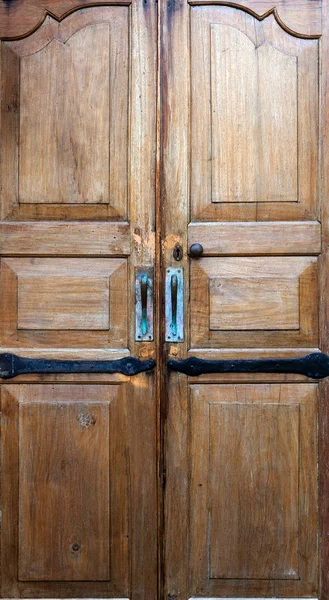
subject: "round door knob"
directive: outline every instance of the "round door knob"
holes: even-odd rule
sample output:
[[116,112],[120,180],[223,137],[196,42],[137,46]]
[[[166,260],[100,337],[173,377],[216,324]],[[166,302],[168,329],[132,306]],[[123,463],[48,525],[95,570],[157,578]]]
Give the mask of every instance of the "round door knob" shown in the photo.
[[195,243],[190,246],[189,253],[192,258],[199,258],[203,253],[203,246],[199,243]]

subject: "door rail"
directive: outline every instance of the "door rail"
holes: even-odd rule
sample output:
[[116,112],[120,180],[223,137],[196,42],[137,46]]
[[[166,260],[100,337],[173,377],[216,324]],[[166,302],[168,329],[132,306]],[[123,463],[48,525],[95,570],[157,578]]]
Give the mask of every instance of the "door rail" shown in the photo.
[[154,359],[143,360],[133,357],[125,357],[120,359],[108,360],[70,360],[48,359],[30,358],[22,357],[9,353],[2,353],[0,356],[0,378],[5,379],[10,379],[23,374],[62,374],[85,373],[103,373],[108,374],[119,373],[129,376],[133,376],[139,373],[151,370],[155,367],[156,363]]
[[230,360],[226,359],[220,360],[212,360],[202,359],[195,357],[190,357],[184,360],[178,360],[170,359],[167,363],[169,369],[191,376],[198,376],[203,374],[220,373],[267,373],[290,374],[298,374],[306,376],[313,379],[322,379],[329,376],[329,356],[320,352],[318,353],[313,353],[297,358],[242,359]]

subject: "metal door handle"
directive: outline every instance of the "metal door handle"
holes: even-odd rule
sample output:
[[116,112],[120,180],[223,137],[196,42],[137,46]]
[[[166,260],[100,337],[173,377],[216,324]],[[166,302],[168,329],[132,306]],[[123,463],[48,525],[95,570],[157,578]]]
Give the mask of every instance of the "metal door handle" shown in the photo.
[[171,313],[172,311],[171,325],[172,335],[173,335],[175,339],[177,335],[177,312],[178,290],[178,279],[176,274],[172,274],[174,275],[171,275]]
[[168,342],[182,342],[184,338],[184,273],[183,268],[172,268],[170,267],[166,269],[165,298],[165,327],[166,325],[165,340]]
[[146,335],[148,329],[147,316],[147,299],[148,279],[148,275],[144,273],[141,278],[140,282],[141,290],[141,300],[142,308],[141,327],[142,335]]
[[94,373],[105,373],[109,374],[116,373],[120,373],[128,376],[132,376],[142,372],[148,371],[154,368],[157,363],[152,359],[142,361],[142,360],[132,357],[125,357],[120,359],[110,360],[68,360],[29,358],[21,357],[8,353],[0,354],[0,378],[9,379],[24,374],[58,374],[85,373],[89,374]]
[[135,341],[153,341],[153,267],[145,267],[143,268],[137,268],[135,272]]
[[257,359],[217,360],[209,360],[192,357],[181,361],[170,359],[167,364],[169,368],[175,371],[191,376],[214,373],[264,373],[297,374],[304,375],[313,379],[321,379],[329,376],[329,356],[321,352],[309,354],[299,358],[289,358],[285,359],[281,358]]

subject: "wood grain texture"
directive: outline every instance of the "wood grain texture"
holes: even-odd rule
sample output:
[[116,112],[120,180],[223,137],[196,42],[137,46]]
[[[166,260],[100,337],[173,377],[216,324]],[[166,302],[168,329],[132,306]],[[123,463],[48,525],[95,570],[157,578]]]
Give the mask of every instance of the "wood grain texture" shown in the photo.
[[[129,61],[128,52],[129,17],[127,7],[89,8],[69,16],[60,24],[49,15],[36,32],[20,41],[3,43],[4,55],[13,63],[19,61],[19,71],[2,69],[3,78],[11,78],[2,97],[2,125],[8,133],[5,137],[1,164],[5,182],[2,199],[2,216],[17,219],[63,218],[82,219],[113,218],[122,220],[127,218],[128,170],[128,107],[129,103],[128,80]],[[17,179],[15,187],[9,192],[13,179]],[[11,111],[14,103],[18,110]],[[14,144],[17,148],[13,155]]]
[[203,256],[233,255],[295,255],[299,254],[309,255],[321,253],[321,225],[317,222],[282,222],[267,222],[216,223],[212,222],[206,223],[191,223],[188,228],[188,246],[198,242],[203,246]]
[[[46,395],[37,402],[24,403],[20,406],[19,427],[20,524],[19,529],[19,579],[23,581],[104,580],[110,580],[109,537],[110,526],[108,508],[109,501],[109,403],[90,403],[72,399],[64,404],[58,396],[51,403],[47,390],[43,390]],[[92,480],[95,497],[91,504],[87,492]],[[63,501],[71,508],[68,512],[63,510]]]
[[204,221],[247,221],[313,219],[317,216],[318,108],[318,40],[303,40],[287,35],[277,23],[273,15],[260,22],[252,16],[229,6],[192,6],[191,13],[191,176],[190,187],[192,219]]
[[115,256],[128,256],[130,252],[130,230],[129,223],[93,223],[83,222],[77,227],[75,223],[69,222],[31,222],[27,223],[20,222],[16,223],[0,223],[0,251],[3,255],[59,255],[72,256],[76,255]]
[[[1,136],[2,223],[0,236],[3,259],[3,308],[8,317],[1,338],[2,347],[16,347],[18,354],[37,357],[106,359],[132,355],[142,359],[154,357],[155,344],[134,344],[134,268],[154,263],[154,231],[156,164],[157,7],[155,2],[123,2],[94,6],[83,3],[79,10],[66,14],[78,4],[60,5],[55,0],[47,5],[51,14],[29,35],[2,43],[0,67],[2,87]],[[62,598],[127,598],[131,600],[156,599],[157,590],[157,399],[153,375],[138,375],[133,382],[123,375],[79,374],[21,376],[2,404],[8,416],[2,438],[4,449],[3,471],[7,482],[2,489],[7,529],[2,531],[2,595],[7,597]],[[86,437],[71,435],[70,428],[76,425],[74,409],[83,403],[92,415],[91,403],[98,406],[97,422],[104,435],[87,446]],[[22,403],[26,426],[21,440],[22,470],[27,473],[22,496],[24,515],[19,523],[19,408]],[[7,29],[24,27],[41,6],[27,3],[7,21]],[[31,507],[26,502],[28,485],[32,486],[38,502],[44,501],[47,509],[32,521],[25,516]],[[46,486],[63,463],[64,505],[59,504],[60,491]],[[67,548],[70,534],[80,523],[83,540],[78,550]],[[109,485],[109,497],[92,484],[98,472]],[[45,449],[32,465],[26,444]],[[49,503],[56,497],[53,519],[49,519]],[[53,456],[50,441],[53,437],[60,449]],[[65,425],[61,428],[60,412],[65,414]],[[32,537],[35,556],[29,547]],[[49,432],[47,441],[41,431]],[[16,261],[8,267],[6,260]]]
[[[322,4],[323,35],[322,42],[321,112],[322,116],[321,123],[322,156],[321,175],[321,209],[322,231],[322,245],[323,249],[320,263],[321,275],[320,308],[320,340],[323,351],[328,352],[329,348],[329,307],[327,302],[329,286],[328,266],[329,262],[329,216],[327,199],[329,191],[328,167],[329,163],[329,39],[329,1],[325,0]],[[320,385],[319,416],[319,472],[320,526],[320,543],[321,557],[320,574],[321,600],[329,596],[329,471],[328,467],[329,445],[329,412],[328,408],[329,392],[329,383],[327,379]]]
[[128,573],[129,495],[129,472],[127,468],[127,445],[131,452],[128,424],[129,415],[125,390],[122,386],[45,385],[20,386],[14,385],[3,388],[2,396],[4,449],[2,467],[6,475],[6,484],[3,488],[3,510],[7,526],[2,530],[3,566],[3,590],[18,597],[29,589],[36,597],[51,593],[59,598],[65,581],[66,594],[85,597],[87,590],[85,578],[99,582],[91,585],[106,597],[127,597],[129,593]]
[[[162,266],[177,266],[171,254],[176,243],[183,244],[186,322],[193,332],[203,323],[194,344],[187,334],[184,344],[164,346],[164,354],[180,359],[194,352],[201,356],[294,356],[326,343],[326,321],[323,316],[319,342],[317,294],[321,273],[316,270],[320,231],[317,188],[318,156],[318,41],[290,35],[289,28],[304,36],[321,33],[321,0],[277,1],[275,14],[261,21],[234,6],[197,6],[178,0],[161,3],[161,66],[157,61],[156,2],[120,1],[88,8],[89,0],[18,0],[0,3],[0,36],[30,34],[20,40],[4,41],[1,48],[2,94],[1,124],[2,188],[5,200],[0,235],[3,269],[1,309],[6,316],[1,342],[5,348],[36,357],[105,357],[131,354],[144,358],[153,357],[162,335],[160,318],[155,344],[134,343],[134,267],[156,265],[160,277],[160,256],[155,255],[155,211],[156,149],[162,165],[161,195],[158,199],[158,247],[163,242]],[[250,402],[239,377],[223,380],[202,377],[205,403],[195,402],[195,414],[189,413],[187,378],[174,373],[167,378],[159,370],[169,402],[155,394],[154,374],[144,374],[130,382],[122,376],[26,376],[16,385],[4,386],[2,432],[4,477],[3,596],[16,598],[105,597],[155,600],[157,593],[156,545],[165,530],[164,554],[159,555],[158,570],[165,579],[164,598],[182,600],[192,597],[319,597],[317,578],[316,517],[316,426],[315,387],[300,376],[247,377]],[[67,494],[74,506],[75,490],[98,461],[115,465],[103,477],[114,480],[116,492],[107,510],[90,508],[96,531],[98,519],[111,512],[110,541],[106,547],[104,528],[100,531],[101,550],[92,534],[93,558],[83,563],[83,547],[72,568],[65,563],[67,540],[62,533],[63,551],[56,563],[39,527],[18,520],[19,454],[31,478],[37,465],[44,482],[45,464],[57,464],[43,430],[69,443],[58,452],[70,473],[69,453],[73,454],[78,466]],[[90,454],[74,453],[75,408],[86,405],[88,416],[97,405],[105,434]],[[19,555],[22,577],[29,577],[28,552],[18,552],[19,539],[28,550],[31,534],[45,549],[38,570],[59,580],[17,581]],[[241,474],[229,504],[216,479],[218,469]],[[190,38],[189,12],[212,15],[206,29],[200,31],[201,47]],[[68,127],[58,119],[54,89],[63,90],[67,80],[57,72],[61,61],[67,68],[70,102],[58,100]],[[202,530],[212,507],[214,534],[211,538],[211,582]],[[272,0],[239,0],[234,4],[260,15],[273,8]],[[230,257],[241,264],[226,278],[225,311],[217,293],[224,263],[230,265]],[[189,268],[187,237],[203,243],[206,256]],[[164,526],[156,513],[157,474],[166,482]],[[97,264],[118,261],[106,297]],[[165,437],[165,471],[157,473],[156,452],[163,447],[155,428],[161,416]],[[260,462],[252,487],[242,464],[246,453]],[[157,67],[161,76],[161,133],[156,146]],[[326,486],[323,478],[323,572],[326,579]],[[321,398],[322,465],[327,465],[324,394]],[[252,525],[238,528],[234,516],[250,517],[243,503],[245,489],[251,505]],[[201,511],[188,494],[193,469],[199,469],[196,495],[201,498]],[[189,130],[197,91],[201,118],[194,120],[197,140],[190,144]],[[232,136],[228,103],[235,107],[241,138]],[[46,96],[52,119],[40,104],[40,74],[47,83]],[[113,421],[107,388],[120,388]],[[112,314],[118,314],[118,333],[105,337],[101,328],[111,326]],[[35,465],[24,448],[44,445],[44,456],[37,456]],[[243,327],[243,317],[260,330],[220,330],[225,320],[227,327]],[[55,170],[49,152],[54,140],[47,129],[49,122],[56,131]],[[57,415],[62,402],[67,416],[64,428],[58,428]],[[32,148],[38,157],[39,179],[32,176]],[[300,527],[296,535],[296,476],[298,481]],[[30,132],[42,125],[46,148]],[[88,146],[90,132],[102,146],[98,153]],[[67,507],[64,520],[68,530],[79,521],[75,515],[70,521]],[[297,438],[304,440],[299,448],[300,478],[296,475]],[[246,105],[236,89],[243,84],[250,100]],[[224,163],[220,157],[222,143],[217,129],[225,132]],[[54,527],[61,531],[60,511],[54,511]],[[82,118],[89,100],[95,117]],[[223,570],[233,576],[242,571],[243,579],[223,579]],[[71,93],[83,84],[89,98]],[[90,79],[85,60],[76,60],[76,49],[91,65]],[[251,104],[256,82],[260,106]],[[227,461],[221,456],[218,437],[224,441]],[[91,260],[89,274],[76,264]],[[189,293],[198,310],[189,315]],[[212,261],[212,272],[203,272],[204,261]],[[213,489],[210,500],[204,493],[209,480]],[[223,529],[231,544],[219,544]],[[50,194],[41,197],[42,177]],[[213,55],[209,61],[209,36],[213,36]],[[194,421],[207,404],[205,420]],[[206,439],[212,439],[211,467]],[[47,499],[43,486],[34,485],[40,495]],[[190,50],[197,60],[189,70]],[[223,86],[230,84],[223,107]],[[75,582],[64,579],[69,567]],[[38,30],[47,9],[52,13]],[[321,283],[323,306],[328,293]],[[256,549],[241,559],[245,547]],[[251,276],[248,258],[257,266]],[[231,388],[232,402],[227,407],[226,396]],[[223,423],[237,433],[233,440]],[[240,42],[246,31],[253,41]],[[203,153],[200,160],[192,152],[200,148]],[[269,532],[264,543],[259,529]],[[216,74],[224,63],[228,73]],[[270,146],[262,147],[264,138],[272,140]],[[156,310],[160,310],[159,280]],[[207,109],[210,97],[216,112]],[[49,261],[58,265],[54,276]],[[189,210],[190,190],[195,201]],[[30,90],[39,103],[35,109]],[[232,52],[232,39],[240,48]],[[301,580],[293,579],[300,567]],[[256,574],[270,579],[250,579]],[[228,51],[221,57],[222,42]],[[232,201],[221,201],[227,192]],[[225,37],[217,32],[225,25]],[[248,192],[240,202],[241,189]],[[26,264],[32,271],[25,277]]]
[[299,315],[299,283],[297,277],[282,278],[276,277],[218,277],[210,277],[209,286],[210,305],[209,310],[210,317],[209,322],[210,331],[232,330],[298,330],[300,326]]
[[18,345],[30,347],[95,347],[127,348],[127,265],[125,259],[41,258],[9,258],[3,260],[1,265],[3,280],[3,301],[2,324],[3,343],[8,343],[13,347]]
[[[189,53],[189,7],[185,0],[160,3],[162,35],[161,44],[161,132],[162,140],[161,173],[162,264],[171,267],[177,266],[173,257],[173,249],[176,243],[181,244],[184,251],[182,260],[179,264],[184,268],[185,306],[188,306],[189,282],[189,263],[187,255],[187,224],[189,220],[189,116],[190,70],[187,66],[190,60]],[[188,586],[188,546],[189,524],[188,520],[187,421],[187,382],[185,377],[171,372],[168,378],[165,370],[163,379],[165,384],[163,405],[164,425],[164,460],[165,478],[164,501],[164,530],[166,534],[163,553],[164,585],[163,594],[165,598],[185,599],[190,597]],[[183,343],[170,345],[166,344],[164,351],[165,360],[169,357],[183,358],[188,350],[186,336]],[[187,312],[185,308],[185,324]]]
[[212,527],[210,541],[210,578],[215,579],[299,579],[298,534],[299,521],[298,504],[299,441],[299,409],[297,405],[267,406],[240,404],[212,404],[209,409],[210,433],[210,516]]
[[262,385],[203,386],[198,384],[191,386],[191,419],[190,424],[191,446],[191,468],[190,491],[191,505],[190,596],[201,594],[205,596],[256,596],[312,595],[317,581],[316,497],[317,481],[317,446],[316,385],[301,386],[293,385]]
[[[54,40],[43,49],[31,55],[23,56],[21,60],[20,82],[20,120],[19,203],[46,203],[57,204],[69,202],[75,204],[85,203],[100,204],[109,203],[109,142],[108,138],[109,126],[108,100],[109,96],[110,36],[109,25],[105,23],[80,30],[63,45]],[[96,108],[98,119],[93,119]],[[42,89],[42,103],[39,95]]]
[[109,292],[109,279],[105,277],[86,281],[79,277],[54,277],[48,276],[28,279],[30,278],[22,276],[18,281],[18,300],[17,323],[18,329],[39,330],[106,330],[110,329]]
[[[303,345],[318,347],[318,273],[312,257],[321,253],[317,169],[319,149],[318,123],[319,41],[291,35],[277,17],[285,8],[276,2],[277,12],[261,21],[236,8],[240,4],[262,14],[274,6],[259,0],[234,3],[234,8],[223,2],[189,2],[190,9],[182,2],[167,2],[163,8],[162,75],[163,188],[162,193],[163,265],[174,266],[172,254],[175,243],[181,243],[185,252],[192,243],[202,243],[205,252],[199,260],[183,260],[186,289],[185,324],[189,328],[188,355],[206,358],[226,358],[299,356]],[[192,396],[193,409],[189,412],[185,376],[170,372],[168,380],[165,435],[166,469],[165,509],[165,597],[178,599],[201,598],[320,597],[317,555],[317,416],[316,387],[305,385],[308,379],[291,375],[211,375],[199,377],[204,384],[204,404]],[[252,280],[252,293],[244,294],[239,283],[247,276],[244,267],[236,271],[227,297],[239,307],[247,294],[250,319],[265,327],[284,325],[293,329],[250,331],[210,331],[210,325],[218,327],[229,318],[217,296],[216,316],[210,316],[211,286],[232,275],[214,272],[224,262],[230,263],[230,259],[256,262],[261,286]],[[250,387],[251,422],[244,441],[240,437],[244,421],[221,430],[217,420],[212,430],[213,464],[209,466],[210,413],[218,409],[213,405],[222,401],[225,411],[230,388],[233,403],[240,402],[239,389]],[[259,483],[260,492],[246,510],[244,490],[251,490],[249,461],[235,485],[228,493],[213,465],[218,459],[224,471],[232,463],[237,474],[249,443],[264,459],[264,470],[257,471],[258,481],[270,471],[268,486]],[[252,82],[245,76],[246,66],[256,63],[262,74],[257,73],[257,100],[267,98],[255,111],[239,92],[242,86],[252,98]],[[239,184],[252,190],[266,201],[220,201],[228,189],[233,197]],[[212,538],[209,533],[215,517],[210,515],[211,505],[217,509],[226,492],[226,503]],[[186,344],[167,345],[166,355],[179,360],[187,355]],[[228,53],[220,54],[225,37],[238,43],[247,34],[254,49],[251,53],[248,40],[240,47],[227,45]],[[249,514],[237,525],[235,521],[236,545],[226,531],[243,508]],[[275,317],[254,301],[258,293],[264,303],[275,301]],[[268,539],[277,532],[279,544],[260,542],[267,525],[270,529]],[[305,273],[295,276],[294,259],[305,261]],[[281,431],[282,442],[275,452],[267,450]],[[213,259],[214,270],[204,275],[202,266]],[[225,439],[229,450],[221,463],[221,442]],[[300,488],[306,483],[312,504],[308,504]],[[288,476],[291,471],[298,478],[307,471],[300,486]],[[207,343],[195,331],[202,320]],[[251,433],[259,418],[262,423],[259,436]],[[186,499],[186,487],[194,485],[189,505]],[[266,492],[274,511],[264,509]],[[241,60],[240,69],[236,61],[226,59],[229,52]],[[282,281],[286,291],[275,298],[281,284],[270,280]],[[229,575],[227,579],[210,578],[222,575],[223,564]],[[218,37],[210,57],[210,37]],[[301,471],[296,467],[302,453],[305,463]],[[303,452],[298,451],[296,438],[303,439]],[[289,3],[289,8],[297,17],[296,3]],[[257,527],[259,513],[263,513],[262,526]],[[296,524],[302,513],[305,527]],[[299,31],[309,29],[306,18]],[[285,496],[287,512],[280,510]],[[218,126],[227,133],[221,140]],[[305,571],[300,580],[297,573],[300,567]],[[190,378],[191,390],[199,386]],[[243,574],[230,580],[233,571]],[[303,536],[307,526],[314,533]],[[242,460],[234,463],[241,449]],[[211,482],[213,499],[207,493]],[[303,7],[298,5],[301,24]],[[278,491],[270,483],[276,478]],[[252,552],[252,544],[263,546]],[[241,405],[248,394],[241,393]],[[232,90],[232,80],[240,81]],[[278,269],[274,276],[270,263]],[[305,324],[294,330],[299,320]],[[288,466],[280,469],[280,459]],[[261,147],[269,138],[272,144]],[[190,58],[191,70],[185,69]],[[303,426],[297,425],[302,414]],[[188,246],[185,236],[188,223]],[[235,36],[229,28],[239,30]],[[226,34],[218,34],[226,26]]]
[[284,257],[278,261],[275,257],[243,257],[220,257],[202,258],[192,263],[191,277],[190,325],[191,348],[268,348],[318,346],[318,315],[317,268],[316,257]]
[[[24,35],[39,24],[44,15],[46,10],[48,10],[59,18],[69,11],[79,7],[91,5],[91,0],[42,0],[38,2],[35,0],[16,0],[15,4],[9,4],[2,2],[0,6],[0,37],[5,36],[15,36]],[[256,14],[261,15],[276,7],[280,18],[287,27],[299,33],[307,35],[321,34],[321,0],[297,0],[292,3],[288,3],[284,0],[278,0],[274,4],[273,0],[237,0],[234,4],[253,10]],[[128,3],[128,0],[117,0],[117,4],[123,3]],[[106,4],[105,0],[100,0],[98,4]]]
[[212,117],[211,126],[212,160],[212,187],[211,202],[294,202],[298,201],[297,171],[297,57],[284,55],[266,41],[257,47],[248,36],[233,27],[220,24],[210,24],[211,58],[211,95]]

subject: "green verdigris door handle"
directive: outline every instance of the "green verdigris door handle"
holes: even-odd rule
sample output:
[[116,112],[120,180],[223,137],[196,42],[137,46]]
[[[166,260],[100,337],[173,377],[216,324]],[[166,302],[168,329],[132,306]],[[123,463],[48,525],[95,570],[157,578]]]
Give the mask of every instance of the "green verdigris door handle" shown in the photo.
[[151,341],[154,339],[153,332],[153,267],[145,267],[141,268],[137,268],[135,272],[135,340],[139,342],[144,341]]

